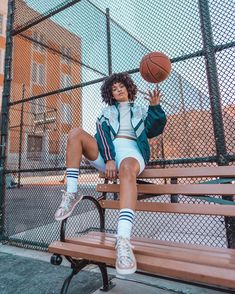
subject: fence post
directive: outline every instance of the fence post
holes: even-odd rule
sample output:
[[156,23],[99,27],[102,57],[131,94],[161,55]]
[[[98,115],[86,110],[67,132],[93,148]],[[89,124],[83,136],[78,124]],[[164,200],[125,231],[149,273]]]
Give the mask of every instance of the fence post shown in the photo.
[[25,97],[25,84],[23,84],[22,89],[22,102],[21,109],[20,126],[20,130],[19,147],[19,152],[18,169],[18,180],[17,187],[20,188],[21,184],[20,185],[21,177],[21,171],[22,153],[22,143],[23,135],[24,117],[24,103],[23,101]]
[[110,17],[109,8],[106,8],[106,24],[107,40],[107,45],[108,61],[108,72],[110,76],[112,73],[112,62],[111,45],[111,39],[110,22]]
[[12,51],[12,34],[11,34],[13,27],[14,5],[14,0],[8,0],[8,4],[7,25],[6,38],[5,63],[4,68],[4,87],[2,101],[1,129],[0,155],[0,240],[4,238],[4,209],[5,187],[5,183],[6,155],[8,128],[9,113],[8,104],[10,98],[11,78]]
[[228,164],[226,147],[222,114],[221,100],[219,87],[217,70],[215,54],[215,50],[211,25],[209,7],[208,0],[199,0],[199,11],[201,23],[201,29],[203,41],[203,48],[205,56],[206,64],[206,69],[208,84],[210,102],[212,114],[213,127],[214,131],[216,152],[217,156],[217,161],[218,165],[224,165]]
[[[201,23],[201,29],[203,40],[203,44],[206,62],[206,68],[208,83],[210,102],[212,114],[212,118],[214,131],[217,160],[218,165],[227,165],[228,163],[223,121],[222,112],[220,92],[219,87],[217,70],[215,54],[215,49],[210,18],[210,14],[208,0],[199,0],[199,11]],[[235,248],[235,217],[225,217],[225,225],[228,247],[231,248]]]

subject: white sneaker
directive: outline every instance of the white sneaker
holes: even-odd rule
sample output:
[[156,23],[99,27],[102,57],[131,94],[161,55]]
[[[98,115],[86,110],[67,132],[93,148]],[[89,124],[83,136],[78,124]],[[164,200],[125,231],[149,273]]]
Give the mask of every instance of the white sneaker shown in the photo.
[[63,194],[62,197],[62,201],[60,205],[55,214],[55,219],[58,221],[60,221],[65,219],[70,216],[78,203],[82,200],[83,196],[83,195],[76,193],[70,193],[62,190]]
[[116,269],[119,274],[133,274],[136,270],[137,269],[136,260],[132,250],[134,248],[131,244],[129,239],[119,236],[118,238],[117,236],[116,244],[115,249],[116,247]]

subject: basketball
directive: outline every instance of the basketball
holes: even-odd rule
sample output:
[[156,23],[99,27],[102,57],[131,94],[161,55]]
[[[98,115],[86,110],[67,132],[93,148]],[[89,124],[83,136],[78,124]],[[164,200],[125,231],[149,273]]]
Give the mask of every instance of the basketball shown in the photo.
[[167,79],[171,71],[171,62],[168,56],[165,54],[161,52],[151,52],[143,57],[140,63],[140,73],[143,79],[151,83],[159,83]]

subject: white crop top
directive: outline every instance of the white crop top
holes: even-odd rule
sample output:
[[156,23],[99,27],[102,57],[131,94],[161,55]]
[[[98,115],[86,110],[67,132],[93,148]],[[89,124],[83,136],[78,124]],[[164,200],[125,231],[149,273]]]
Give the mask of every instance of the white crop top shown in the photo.
[[126,136],[136,139],[136,135],[132,126],[131,121],[131,117],[130,106],[129,102],[121,102],[119,103],[120,119],[120,126],[119,131],[117,135]]

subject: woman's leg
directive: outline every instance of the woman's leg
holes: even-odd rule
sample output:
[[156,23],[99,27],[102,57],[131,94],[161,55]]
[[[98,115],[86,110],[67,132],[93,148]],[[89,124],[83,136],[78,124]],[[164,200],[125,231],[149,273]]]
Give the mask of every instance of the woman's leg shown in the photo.
[[134,158],[129,157],[122,160],[119,170],[120,188],[120,210],[119,215],[117,235],[116,252],[117,257],[116,262],[116,268],[119,274],[133,274],[136,270],[136,261],[132,249],[130,242],[131,231],[134,217],[134,211],[136,206],[137,196],[136,178],[139,173],[140,169],[140,165],[138,161]]
[[94,161],[98,156],[98,146],[96,140],[89,134],[85,131],[80,128],[75,128],[70,131],[68,137],[66,156],[66,165],[68,169],[70,167],[75,168],[79,168],[80,166],[82,155],[83,155],[88,159],[92,161]]
[[63,194],[61,203],[55,214],[55,219],[59,221],[64,219],[68,217],[76,206],[78,202],[82,200],[82,195],[77,193],[77,183],[79,171],[82,155],[84,155],[87,159],[91,160],[95,160],[98,156],[98,148],[96,140],[89,134],[80,128],[77,128],[70,131],[69,133],[66,152],[66,164],[67,168],[66,170],[67,186],[67,190]]
[[119,170],[120,188],[120,209],[127,208],[134,210],[135,210],[137,198],[137,193],[136,178],[139,173],[140,167],[139,162],[134,158],[129,157],[122,160]]
[[136,178],[139,172],[140,168],[139,162],[134,158],[129,157],[122,160],[119,170],[120,190],[120,209],[118,225],[118,236],[121,236],[125,238],[130,239],[132,226],[133,222],[137,198],[137,193]]
[[67,146],[66,159],[66,166],[67,192],[73,193],[77,193],[78,188],[77,184],[79,169],[81,163],[82,155],[84,155],[87,159],[92,160],[98,158],[98,147],[95,139],[89,134],[80,128],[77,128],[70,131],[69,133]]

